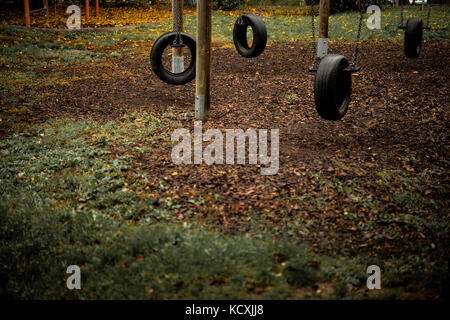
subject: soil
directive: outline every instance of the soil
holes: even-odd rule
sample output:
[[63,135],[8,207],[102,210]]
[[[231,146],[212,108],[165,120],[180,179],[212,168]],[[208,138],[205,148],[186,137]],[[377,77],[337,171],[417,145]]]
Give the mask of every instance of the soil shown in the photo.
[[[234,48],[225,48],[215,44],[213,53],[212,102],[210,120],[203,124],[203,128],[234,129],[280,129],[280,168],[278,174],[271,176],[260,176],[260,167],[253,165],[174,165],[170,159],[171,149],[168,145],[153,145],[153,151],[135,160],[140,169],[149,173],[156,185],[162,179],[171,187],[167,194],[178,198],[183,204],[177,213],[184,214],[190,209],[221,227],[237,231],[245,231],[249,212],[265,208],[277,211],[281,205],[280,200],[291,196],[318,192],[318,185],[311,180],[310,173],[320,171],[330,174],[342,174],[352,177],[387,168],[399,168],[416,172],[432,167],[447,171],[449,150],[448,136],[449,102],[450,43],[426,41],[419,59],[405,59],[401,42],[364,42],[357,60],[363,69],[352,76],[353,84],[352,100],[347,114],[341,121],[329,121],[321,119],[315,110],[313,91],[314,75],[307,71],[311,64],[311,49],[308,43],[272,43],[260,57],[252,59],[241,58]],[[95,78],[72,82],[70,86],[61,85],[44,89],[40,98],[30,102],[29,112],[21,120],[43,121],[49,118],[67,116],[97,120],[118,119],[124,114],[135,111],[161,114],[170,110],[176,113],[194,112],[195,81],[183,86],[171,86],[160,81],[152,72],[148,58],[149,48],[141,48],[144,54],[113,60],[110,66],[58,67],[68,78],[82,74],[96,75]],[[204,206],[195,206],[186,202],[194,193],[213,196],[218,195],[221,200]],[[349,60],[354,46],[350,43],[331,43],[329,51],[345,55]],[[335,167],[335,161],[355,164],[361,171]],[[3,124],[9,123],[6,105],[2,103]],[[193,130],[193,119],[183,120],[183,127]],[[406,163],[405,158],[415,158],[414,164]],[[53,69],[42,69],[43,73],[53,72]],[[11,129],[5,126],[2,136]],[[324,215],[323,222],[330,218]]]

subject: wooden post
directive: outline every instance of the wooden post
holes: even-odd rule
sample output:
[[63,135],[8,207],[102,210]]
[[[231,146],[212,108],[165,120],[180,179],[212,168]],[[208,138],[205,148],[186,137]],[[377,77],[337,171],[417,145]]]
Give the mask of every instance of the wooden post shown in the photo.
[[29,0],[24,0],[25,19],[25,23],[26,27],[30,27],[30,15]]
[[329,14],[329,10],[330,0],[320,0],[319,11],[319,34],[317,46],[317,57],[324,57],[328,52],[328,28]]
[[48,0],[46,0],[45,4],[46,10],[46,19],[48,22],[49,18],[49,9]]
[[96,0],[95,3],[95,17],[98,17],[99,15],[99,0]]
[[205,121],[209,118],[210,104],[211,71],[211,19],[212,1],[208,0],[197,0],[197,12],[198,16],[197,21],[197,45],[196,49],[197,53],[196,64],[196,84],[195,107],[195,119]]
[[[183,14],[184,0],[172,0],[172,19],[173,31],[175,32],[179,31],[183,31]],[[180,73],[184,71],[184,47],[176,47],[172,49],[172,73]]]
[[86,21],[89,21],[90,20],[89,7],[89,0],[85,0],[85,7]]

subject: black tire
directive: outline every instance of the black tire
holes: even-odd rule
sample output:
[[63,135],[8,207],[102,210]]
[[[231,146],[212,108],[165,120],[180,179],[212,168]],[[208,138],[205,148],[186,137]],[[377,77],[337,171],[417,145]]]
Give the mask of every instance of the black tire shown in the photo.
[[170,32],[165,34],[164,34],[156,40],[152,48],[150,56],[152,69],[155,74],[163,81],[169,84],[176,85],[182,85],[191,81],[195,78],[196,50],[196,42],[194,38],[188,34],[181,32],[181,40],[191,52],[191,61],[189,66],[181,73],[173,73],[165,69],[162,62],[162,57],[165,49],[173,43],[177,34],[176,32]]
[[419,57],[421,50],[422,45],[423,29],[423,21],[419,18],[408,18],[406,25],[405,33],[404,38],[404,53],[407,58],[415,58]]
[[[233,31],[233,39],[236,49],[240,55],[247,58],[251,58],[259,56],[263,53],[267,43],[267,32],[266,27],[261,17],[251,14],[245,14],[236,20]],[[253,33],[253,42],[250,48],[247,41],[247,28],[249,25],[252,29]]]
[[351,72],[347,71],[343,71],[349,64],[345,57],[341,55],[331,54],[324,57],[321,61],[318,68],[314,84],[315,105],[317,111],[321,117],[327,120],[339,120],[346,114],[350,100],[351,94]]

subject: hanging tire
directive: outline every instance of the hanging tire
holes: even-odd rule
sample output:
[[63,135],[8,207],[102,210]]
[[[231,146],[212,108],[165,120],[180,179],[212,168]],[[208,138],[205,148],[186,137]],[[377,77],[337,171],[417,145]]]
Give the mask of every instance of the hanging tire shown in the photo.
[[321,61],[318,68],[315,79],[314,86],[315,105],[317,111],[321,117],[327,120],[340,120],[347,112],[351,94],[351,72],[347,71],[343,71],[349,64],[345,57],[341,55],[331,54],[324,57]]
[[[247,58],[251,58],[256,57],[263,53],[266,46],[267,40],[267,32],[266,27],[261,17],[251,14],[245,14],[238,18],[235,23],[233,31],[233,39],[236,49],[240,55]],[[249,45],[247,39],[247,29],[249,25],[252,29],[253,33],[253,42],[251,48]]]
[[423,21],[419,18],[408,18],[405,31],[404,38],[404,50],[406,58],[415,58],[419,57],[421,49],[422,44],[423,28]]
[[178,32],[170,32],[165,34],[164,34],[156,40],[152,48],[150,56],[152,69],[155,74],[163,81],[169,84],[176,85],[180,85],[185,84],[191,81],[195,78],[196,50],[196,42],[194,38],[188,34],[181,32],[181,39],[183,43],[191,51],[191,61],[189,66],[181,73],[173,73],[165,69],[162,62],[162,58],[164,51],[168,46],[172,45]]

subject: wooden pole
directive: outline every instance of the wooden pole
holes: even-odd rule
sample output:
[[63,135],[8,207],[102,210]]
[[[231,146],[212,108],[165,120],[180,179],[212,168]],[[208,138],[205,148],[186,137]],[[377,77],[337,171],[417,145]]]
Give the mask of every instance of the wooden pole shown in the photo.
[[48,0],[46,0],[45,5],[46,3],[46,19],[48,22],[49,18],[49,9]]
[[212,1],[208,0],[197,0],[197,11],[198,15],[197,22],[197,45],[196,49],[197,53],[196,64],[196,84],[195,107],[195,119],[205,121],[209,118],[210,104],[211,70],[211,19]]
[[[184,0],[172,0],[172,18],[173,24],[172,22],[174,32],[180,31],[181,33],[183,30],[183,14]],[[172,73],[180,73],[184,71],[184,47],[174,47],[172,53]]]
[[99,15],[99,0],[96,0],[95,3],[95,17],[98,17]]
[[89,0],[85,0],[85,7],[86,21],[89,21],[90,20],[89,7]]
[[328,28],[329,14],[329,10],[330,0],[320,0],[319,11],[319,34],[317,46],[317,57],[324,57],[328,52]]
[[29,0],[24,0],[25,19],[25,23],[26,27],[30,27],[30,13],[29,4]]

